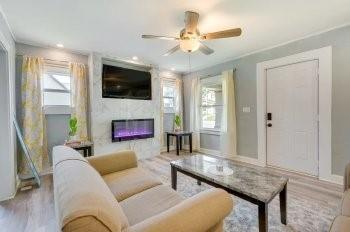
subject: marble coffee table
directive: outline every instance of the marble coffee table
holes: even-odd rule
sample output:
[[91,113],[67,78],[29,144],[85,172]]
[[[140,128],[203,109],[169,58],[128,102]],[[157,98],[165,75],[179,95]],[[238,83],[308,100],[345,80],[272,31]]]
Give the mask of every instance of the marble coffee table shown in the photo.
[[[204,155],[195,155],[171,162],[171,170],[172,188],[176,190],[177,184],[177,171],[196,179],[199,183],[203,182],[215,187],[221,188],[234,195],[250,202],[258,206],[259,224],[259,231],[263,232],[268,231],[268,205],[277,194],[279,194],[281,219],[281,222],[286,225],[287,223],[287,188],[288,178],[287,178],[273,174],[263,168],[257,167],[248,167],[242,164],[225,159],[216,158]],[[221,176],[212,174],[208,170],[220,162],[224,166],[233,169],[233,174],[228,176]]]

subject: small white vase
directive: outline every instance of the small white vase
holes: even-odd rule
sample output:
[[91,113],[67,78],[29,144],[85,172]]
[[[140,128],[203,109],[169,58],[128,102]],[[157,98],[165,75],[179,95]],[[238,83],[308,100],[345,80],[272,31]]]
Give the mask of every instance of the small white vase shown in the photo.
[[72,136],[69,136],[69,140],[70,142],[75,141],[79,140],[78,139],[78,136],[76,135]]

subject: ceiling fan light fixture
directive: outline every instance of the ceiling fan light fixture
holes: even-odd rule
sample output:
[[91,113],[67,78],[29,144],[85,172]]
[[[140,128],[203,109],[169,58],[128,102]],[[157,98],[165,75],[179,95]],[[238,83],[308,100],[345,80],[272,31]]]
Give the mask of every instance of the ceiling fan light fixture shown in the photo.
[[193,52],[199,49],[200,45],[199,41],[197,40],[199,39],[183,39],[185,40],[180,40],[180,47],[182,51],[187,52]]

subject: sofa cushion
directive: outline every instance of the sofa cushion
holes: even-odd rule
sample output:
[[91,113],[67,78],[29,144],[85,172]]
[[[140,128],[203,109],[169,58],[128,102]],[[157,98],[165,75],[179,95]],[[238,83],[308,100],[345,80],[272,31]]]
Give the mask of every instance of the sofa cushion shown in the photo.
[[115,197],[119,202],[125,199],[143,191],[158,185],[163,184],[157,178],[153,176],[147,171],[139,167],[135,168],[131,168],[126,170],[105,175],[103,177],[108,186]]
[[350,227],[350,217],[348,217],[340,215],[335,218],[332,224],[330,232],[348,232]]
[[[54,160],[58,161],[54,167],[54,195],[56,214],[60,228],[65,231],[65,228],[75,227],[79,225],[81,231],[89,231],[90,224],[100,228],[94,231],[103,231],[106,227],[111,231],[122,231],[127,229],[129,225],[125,214],[108,187],[96,170],[90,166],[88,162],[82,161],[79,158],[80,154],[69,151],[73,159],[60,160],[56,157],[63,155],[60,153],[66,151],[66,149],[54,149]],[[99,221],[99,223],[93,221]]]
[[342,211],[342,215],[350,217],[350,189],[348,189],[348,190],[344,192],[342,200],[342,207],[341,205]]
[[183,201],[183,198],[175,191],[168,186],[163,185],[159,185],[154,187],[140,193],[134,195],[124,200],[120,204],[129,221],[130,225],[136,224],[148,218],[158,214],[174,206]]
[[120,151],[108,154],[88,157],[87,159],[92,166],[101,174],[99,175],[105,175],[116,172],[131,168],[133,168],[137,167],[137,159],[136,155],[134,151],[126,150],[124,151]]

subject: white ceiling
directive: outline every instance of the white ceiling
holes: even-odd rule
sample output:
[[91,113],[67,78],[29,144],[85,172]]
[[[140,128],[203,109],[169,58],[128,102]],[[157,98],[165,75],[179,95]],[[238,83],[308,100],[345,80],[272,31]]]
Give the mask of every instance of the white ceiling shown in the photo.
[[163,53],[176,45],[176,41],[147,40],[141,39],[141,34],[150,34],[176,36],[184,26],[184,11],[189,10],[200,12],[200,21],[199,25],[201,32],[208,32],[238,27],[242,27],[243,33],[241,37],[204,42],[216,51],[213,55],[207,56],[197,52],[193,53],[191,57],[192,70],[210,66],[251,52],[272,46],[345,24],[350,22],[350,0],[190,0],[70,0],[38,0],[34,1],[12,0],[0,0],[0,4],[18,42],[48,46],[54,46],[59,42],[64,44],[67,49],[87,52],[95,51],[127,59],[137,56],[146,63],[158,64],[160,67],[169,69],[173,67],[179,71],[188,71],[188,55],[182,52],[178,52],[168,57],[162,57]]

